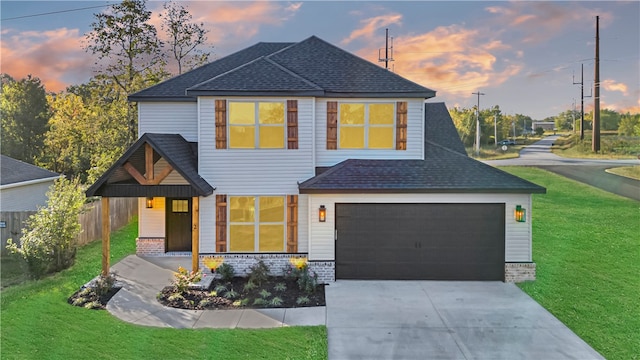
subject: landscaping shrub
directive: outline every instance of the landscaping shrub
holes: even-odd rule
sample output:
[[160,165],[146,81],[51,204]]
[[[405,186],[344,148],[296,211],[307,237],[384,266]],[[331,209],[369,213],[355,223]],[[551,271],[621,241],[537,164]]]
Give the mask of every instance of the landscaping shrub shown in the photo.
[[224,263],[218,267],[217,271],[221,276],[222,280],[226,281],[230,281],[234,278],[235,274],[235,271],[232,265],[225,263]]
[[182,267],[178,267],[178,272],[174,275],[174,279],[172,283],[175,286],[178,293],[182,294],[187,292],[190,284],[199,282],[202,277],[202,273],[200,270],[196,271],[189,271]]
[[20,246],[11,239],[8,240],[7,248],[11,253],[18,254],[26,261],[29,272],[34,278],[39,278],[48,273],[56,272],[70,267],[75,260],[77,245],[76,239],[81,230],[78,220],[78,215],[82,212],[85,196],[78,179],[72,180],[61,178],[54,182],[47,193],[47,205],[41,208],[27,220]]
[[258,262],[250,267],[250,271],[248,275],[249,281],[259,286],[268,279],[269,273],[269,269],[267,265],[260,259]]

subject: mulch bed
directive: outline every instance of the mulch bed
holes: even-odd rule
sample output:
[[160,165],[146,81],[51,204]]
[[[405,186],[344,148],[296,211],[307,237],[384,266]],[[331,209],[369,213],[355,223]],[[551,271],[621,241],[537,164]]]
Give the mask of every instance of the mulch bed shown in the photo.
[[96,293],[95,289],[89,287],[85,287],[75,292],[72,296],[68,298],[67,302],[72,305],[87,308],[87,309],[102,310],[106,309],[107,302],[122,288],[120,287],[113,287],[105,294],[100,295]]
[[[270,277],[260,285],[252,289],[246,289],[248,279],[243,277],[235,277],[229,283],[219,279],[213,281],[209,290],[196,290],[192,289],[180,294],[174,286],[167,286],[158,295],[158,301],[166,306],[183,309],[199,310],[206,309],[270,308],[285,308],[319,306],[325,306],[324,285],[317,285],[314,291],[310,293],[300,290],[295,280],[282,277]],[[225,290],[220,286],[224,286]]]

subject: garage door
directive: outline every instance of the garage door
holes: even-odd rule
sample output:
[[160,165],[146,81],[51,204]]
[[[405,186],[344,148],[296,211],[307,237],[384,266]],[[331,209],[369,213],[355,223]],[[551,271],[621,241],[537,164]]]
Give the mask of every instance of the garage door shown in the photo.
[[505,209],[504,204],[336,204],[336,279],[414,279],[437,280],[504,280]]

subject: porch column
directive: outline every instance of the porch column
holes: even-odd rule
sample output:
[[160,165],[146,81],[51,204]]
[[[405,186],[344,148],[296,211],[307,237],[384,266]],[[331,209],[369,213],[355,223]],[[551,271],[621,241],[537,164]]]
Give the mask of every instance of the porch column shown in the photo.
[[192,241],[192,270],[196,271],[200,268],[199,263],[199,197],[192,197],[192,229],[191,233]]
[[101,198],[102,224],[102,276],[109,276],[110,264],[110,219],[109,198],[104,196]]

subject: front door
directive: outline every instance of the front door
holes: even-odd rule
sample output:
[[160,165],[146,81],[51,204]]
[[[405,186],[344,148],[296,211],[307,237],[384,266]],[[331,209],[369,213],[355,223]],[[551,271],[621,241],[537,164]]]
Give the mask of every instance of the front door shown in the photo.
[[166,207],[166,246],[165,248],[167,252],[184,251],[191,251],[191,237],[192,217],[191,212],[192,200],[189,198],[167,198]]

